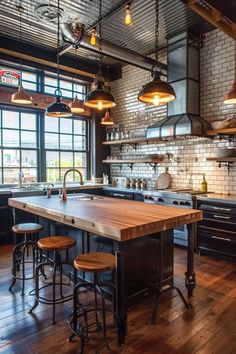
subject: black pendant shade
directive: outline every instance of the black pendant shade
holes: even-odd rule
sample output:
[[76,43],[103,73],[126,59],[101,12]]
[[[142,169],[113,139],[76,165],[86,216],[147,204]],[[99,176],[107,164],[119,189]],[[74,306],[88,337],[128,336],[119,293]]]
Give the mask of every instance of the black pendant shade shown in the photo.
[[116,104],[113,95],[108,91],[103,89],[101,80],[99,81],[96,89],[89,92],[86,97],[84,103],[85,106],[96,109],[101,110],[111,108],[116,106]]
[[142,102],[147,104],[151,104],[157,106],[161,105],[166,104],[172,101],[176,98],[176,95],[174,90],[172,86],[167,82],[161,80],[159,75],[155,75],[154,79],[146,84],[145,84],[141,90],[138,95],[138,100]]
[[46,110],[46,114],[47,116],[56,117],[71,117],[72,115],[72,113],[70,107],[66,104],[62,102],[61,101],[61,92],[60,90],[56,90],[55,93],[54,98],[55,96],[55,101],[49,105],[48,106]]

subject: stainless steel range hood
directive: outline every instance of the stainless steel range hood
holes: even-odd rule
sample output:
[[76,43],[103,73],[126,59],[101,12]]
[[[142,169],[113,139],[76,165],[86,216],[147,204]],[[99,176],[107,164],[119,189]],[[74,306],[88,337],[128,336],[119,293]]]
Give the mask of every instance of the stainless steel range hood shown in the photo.
[[207,130],[210,129],[210,124],[200,117],[199,100],[199,55],[198,42],[187,33],[182,33],[168,41],[168,80],[174,88],[177,97],[176,100],[168,104],[168,111],[167,118],[163,119],[148,127],[146,134],[147,138],[159,138],[164,140],[175,139],[180,139],[206,136]]

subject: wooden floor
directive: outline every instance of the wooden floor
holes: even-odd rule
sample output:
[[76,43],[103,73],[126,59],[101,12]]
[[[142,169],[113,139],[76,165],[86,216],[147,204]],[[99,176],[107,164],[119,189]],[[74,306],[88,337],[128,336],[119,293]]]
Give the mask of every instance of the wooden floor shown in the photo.
[[[148,298],[129,310],[128,317],[128,334],[126,348],[117,348],[114,329],[109,328],[109,341],[112,353],[124,353],[177,354],[236,354],[236,265],[234,264],[204,256],[196,256],[197,287],[191,302],[193,308],[186,310],[180,299],[175,292],[164,295],[160,303],[157,323],[153,326],[147,323],[150,316],[152,299]],[[71,310],[71,302],[63,305],[58,305],[57,322],[54,326],[50,324],[51,315],[50,306],[40,304],[36,309],[34,315],[29,315],[28,310],[33,303],[33,297],[28,295],[21,297],[20,289],[17,285],[13,294],[9,292],[11,260],[11,247],[0,245],[0,353],[34,354],[70,354],[79,353],[79,338],[74,339],[72,343],[68,342],[69,329],[65,319]],[[185,270],[186,251],[175,249],[175,281],[185,293],[183,274]],[[106,353],[107,351],[102,340],[98,337],[86,344],[85,353]],[[28,291],[32,286],[31,281],[28,281]]]

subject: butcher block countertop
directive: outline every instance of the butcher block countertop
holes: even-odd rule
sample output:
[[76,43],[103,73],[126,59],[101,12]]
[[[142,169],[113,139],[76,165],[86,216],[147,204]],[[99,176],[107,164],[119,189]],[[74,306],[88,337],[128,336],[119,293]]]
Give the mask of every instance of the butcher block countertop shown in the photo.
[[183,224],[187,224],[196,222],[202,219],[202,212],[197,210],[165,206],[154,204],[146,204],[141,202],[131,201],[113,198],[94,196],[95,200],[82,200],[77,196],[70,197],[65,201],[59,199],[56,195],[48,199],[44,196],[13,198],[9,198],[9,205],[16,208],[62,223],[119,241],[124,241],[148,235],[170,229]]

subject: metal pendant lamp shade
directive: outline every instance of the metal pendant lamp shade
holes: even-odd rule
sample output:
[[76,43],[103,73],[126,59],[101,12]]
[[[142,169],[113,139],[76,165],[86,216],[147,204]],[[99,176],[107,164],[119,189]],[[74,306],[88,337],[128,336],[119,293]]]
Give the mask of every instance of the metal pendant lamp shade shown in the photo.
[[101,71],[102,63],[102,29],[101,25],[102,21],[102,0],[100,0],[99,3],[99,61],[98,74],[98,78],[100,78],[97,82],[97,87],[93,90],[90,91],[87,95],[84,101],[84,106],[99,110],[108,109],[116,106],[115,100],[113,96],[109,91],[104,89],[103,87],[101,77],[102,79],[102,69]]
[[232,87],[232,90],[224,95],[224,103],[227,104],[236,104],[236,81],[235,81]]
[[101,80],[99,81],[96,89],[89,92],[86,97],[84,103],[85,106],[96,109],[101,110],[115,107],[116,105],[113,95],[108,91],[103,89]]
[[160,75],[156,75],[153,80],[145,85],[143,87],[139,93],[138,96],[138,100],[142,102],[147,104],[151,104],[157,106],[161,105],[166,104],[174,100],[175,100],[176,96],[175,92],[172,86],[167,82],[161,80],[159,76]]
[[83,103],[80,101],[78,99],[77,95],[76,95],[72,102],[69,103],[69,105],[70,109],[73,114],[79,114],[84,112],[85,111],[84,108]]
[[11,97],[11,102],[17,104],[32,104],[32,97],[28,94],[27,94],[22,85],[20,85],[17,91],[18,92],[13,93]]
[[57,3],[58,14],[57,23],[57,89],[55,90],[54,97],[54,102],[53,102],[47,106],[46,111],[46,115],[51,117],[66,118],[71,117],[72,113],[70,107],[66,104],[62,102],[61,103],[62,94],[60,88],[59,67],[59,55],[60,35],[60,0],[58,0]]
[[46,114],[47,116],[56,117],[65,117],[65,118],[73,116],[72,115],[72,113],[70,107],[66,104],[62,102],[61,101],[61,92],[60,90],[56,90],[55,93],[54,98],[55,96],[55,101],[49,105],[46,109]]
[[107,110],[104,117],[101,119],[101,124],[104,125],[113,125],[114,123],[112,119],[109,111]]
[[155,29],[155,63],[152,69],[153,80],[144,85],[140,92],[138,94],[138,100],[146,104],[150,104],[156,106],[166,104],[176,99],[176,95],[174,90],[172,86],[168,82],[161,80],[159,70],[158,58],[159,40],[159,2],[160,1],[156,0],[155,5],[156,18]]

